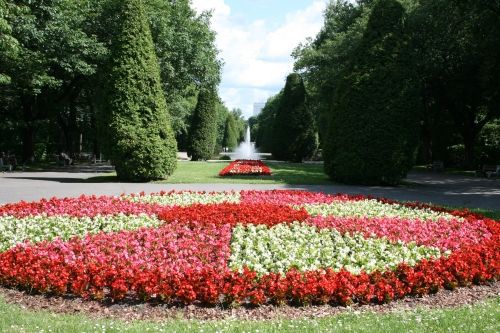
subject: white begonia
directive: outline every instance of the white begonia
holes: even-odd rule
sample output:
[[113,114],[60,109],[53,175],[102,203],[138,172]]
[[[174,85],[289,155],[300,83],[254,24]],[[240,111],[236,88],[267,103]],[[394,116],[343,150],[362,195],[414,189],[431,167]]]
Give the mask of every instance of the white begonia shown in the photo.
[[285,273],[291,268],[296,268],[302,271],[308,271],[322,268],[345,269],[357,275],[362,271],[369,272],[376,270],[394,269],[400,263],[404,261],[413,265],[424,258],[438,257],[442,254],[437,248],[418,246],[413,243],[405,244],[401,242],[390,243],[386,238],[365,238],[361,234],[341,235],[337,230],[321,229],[296,222],[290,225],[280,224],[269,228],[263,225],[237,225],[233,230],[230,261],[229,265],[232,269],[239,270],[246,266],[261,275],[271,272]]
[[195,204],[214,204],[226,202],[231,203],[240,203],[240,192],[215,192],[211,193],[191,192],[175,192],[173,193],[167,193],[163,195],[159,194],[135,195],[134,196],[130,195],[122,196],[121,199],[137,203],[143,203],[164,205],[171,206],[187,206]]
[[407,207],[399,204],[388,204],[380,202],[374,199],[369,200],[353,201],[335,201],[329,204],[306,204],[302,206],[313,216],[318,216],[357,217],[388,217],[414,219],[426,220],[451,219],[456,217],[450,214],[443,212],[438,212],[428,209],[420,209]]
[[83,237],[88,234],[96,234],[100,232],[115,232],[123,230],[134,230],[143,227],[156,227],[164,223],[156,217],[143,214],[130,216],[123,214],[116,215],[87,217],[78,218],[65,215],[53,216],[42,215],[30,216],[23,218],[16,218],[12,216],[0,216],[0,252],[4,251],[20,243],[27,241],[37,243],[46,240],[52,240],[56,238],[64,240],[68,240],[73,237]]

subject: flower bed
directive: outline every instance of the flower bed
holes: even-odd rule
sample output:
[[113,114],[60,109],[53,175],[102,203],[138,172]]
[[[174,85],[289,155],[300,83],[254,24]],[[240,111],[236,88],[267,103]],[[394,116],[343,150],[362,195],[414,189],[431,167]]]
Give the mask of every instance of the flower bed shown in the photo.
[[271,169],[260,160],[235,160],[219,172],[219,176],[227,176],[248,175],[271,175]]
[[334,195],[296,191],[244,191],[221,193],[169,192],[129,195],[118,197],[83,197],[72,199],[54,199],[0,206],[0,285],[53,294],[67,294],[96,299],[110,299],[153,300],[177,304],[299,304],[338,304],[386,302],[409,295],[421,295],[435,292],[441,288],[451,289],[498,279],[500,270],[500,230],[498,222],[466,211],[451,211],[418,203],[403,203],[360,196]]

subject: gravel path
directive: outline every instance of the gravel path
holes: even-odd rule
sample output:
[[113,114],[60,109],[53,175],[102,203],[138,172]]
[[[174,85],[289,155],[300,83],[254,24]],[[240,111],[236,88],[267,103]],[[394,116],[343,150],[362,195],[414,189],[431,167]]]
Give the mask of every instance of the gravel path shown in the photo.
[[29,201],[52,197],[71,197],[83,194],[110,195],[118,195],[123,193],[150,192],[179,190],[221,191],[251,189],[261,190],[278,189],[297,189],[330,193],[366,194],[400,200],[430,202],[435,204],[500,210],[500,179],[491,179],[434,173],[430,172],[411,172],[405,180],[411,185],[394,187],[368,186],[352,186],[339,184],[325,185],[275,185],[269,184],[263,185],[241,184],[161,184],[139,183],[90,183],[85,180],[103,173],[107,168],[76,168],[50,172],[8,172],[0,174],[0,204],[15,202],[22,200]]

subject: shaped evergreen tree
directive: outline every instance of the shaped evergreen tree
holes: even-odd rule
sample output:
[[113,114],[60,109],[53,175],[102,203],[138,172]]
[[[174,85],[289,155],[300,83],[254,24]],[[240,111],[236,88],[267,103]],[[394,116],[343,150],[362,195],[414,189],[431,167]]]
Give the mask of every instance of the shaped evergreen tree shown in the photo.
[[314,117],[312,113],[306,105],[306,93],[303,81],[300,75],[296,73],[293,73],[288,75],[283,93],[277,111],[273,127],[273,136],[271,151],[274,157],[281,160],[286,160],[295,162],[299,162],[312,156],[317,148],[317,138],[314,123]]
[[346,183],[377,184],[394,184],[404,177],[413,165],[415,152],[418,142],[419,99],[416,85],[413,81],[412,67],[410,64],[404,32],[404,9],[397,0],[378,0],[374,5],[360,45],[353,56],[353,60],[336,90],[331,115],[327,137],[324,147],[325,171],[332,179]]
[[210,88],[202,88],[199,94],[196,107],[194,112],[189,134],[187,152],[192,161],[207,160],[211,158],[215,147],[217,136],[217,115],[215,106],[216,102],[216,96],[214,90]]
[[108,138],[107,149],[114,164],[119,179],[130,181],[146,181],[164,178],[172,174],[176,167],[176,141],[172,130],[166,102],[161,87],[159,66],[155,53],[150,30],[145,15],[142,0],[121,0],[119,15],[121,22],[120,30],[113,41],[112,52],[113,60],[109,77],[109,88],[107,94],[107,107],[104,118],[108,127],[106,137]]
[[238,143],[236,125],[234,118],[232,114],[228,114],[226,120],[225,128],[224,132],[223,141],[223,146],[228,148],[228,149],[232,151],[233,150],[237,147]]

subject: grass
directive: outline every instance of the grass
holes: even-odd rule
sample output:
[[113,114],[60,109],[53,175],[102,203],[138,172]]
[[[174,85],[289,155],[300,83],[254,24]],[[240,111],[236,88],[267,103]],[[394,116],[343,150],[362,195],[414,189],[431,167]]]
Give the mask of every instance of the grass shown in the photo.
[[[172,176],[167,179],[156,183],[174,184],[185,183],[183,184],[202,183],[228,183],[251,184],[280,184],[303,185],[310,185],[333,184],[324,173],[322,164],[300,163],[270,162],[266,162],[272,172],[272,176],[239,176],[221,177],[217,174],[230,163],[226,161],[216,162],[201,162],[179,161],[177,168]],[[116,173],[89,178],[85,182],[117,182]]]
[[419,309],[383,314],[350,312],[325,318],[293,320],[280,319],[267,321],[232,320],[208,321],[203,322],[195,320],[171,319],[160,322],[139,321],[127,322],[119,320],[92,319],[81,315],[67,315],[55,314],[43,311],[34,311],[22,309],[15,305],[9,305],[0,297],[0,331],[5,333],[24,332],[162,332],[273,332],[378,332],[382,333],[405,332],[500,332],[500,299],[499,297],[470,306],[448,309]]

